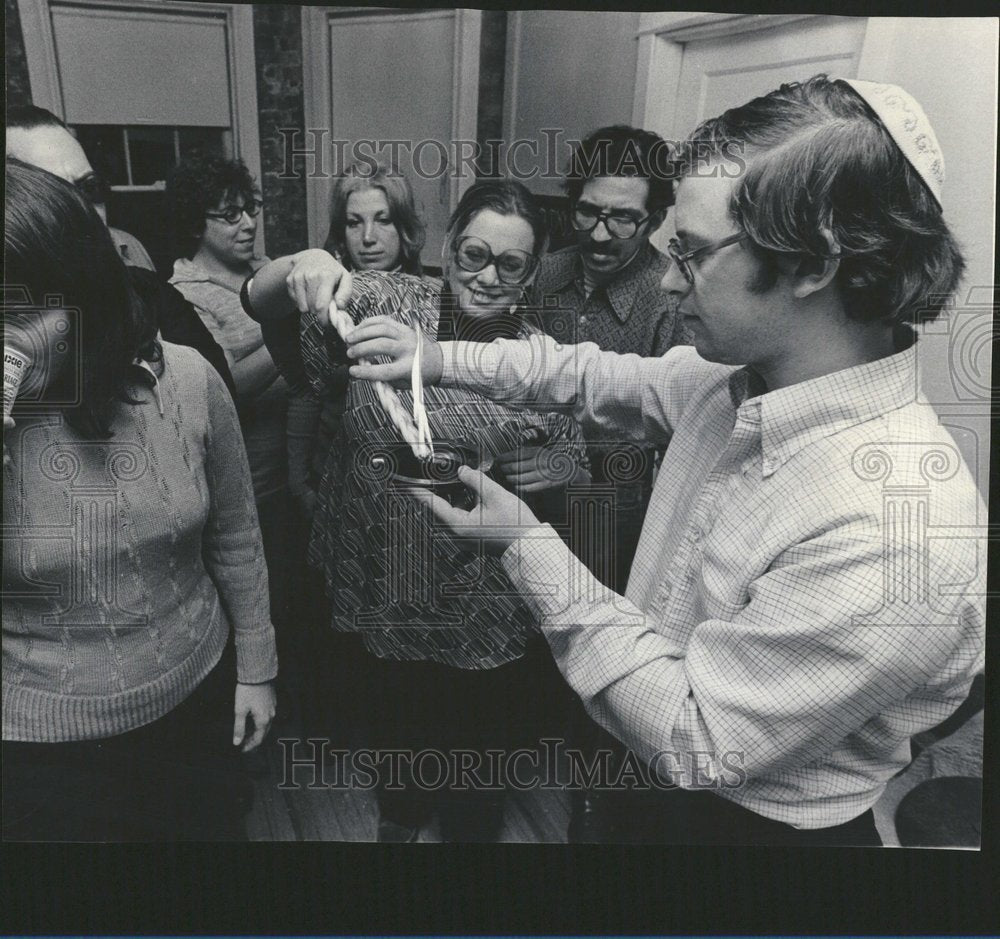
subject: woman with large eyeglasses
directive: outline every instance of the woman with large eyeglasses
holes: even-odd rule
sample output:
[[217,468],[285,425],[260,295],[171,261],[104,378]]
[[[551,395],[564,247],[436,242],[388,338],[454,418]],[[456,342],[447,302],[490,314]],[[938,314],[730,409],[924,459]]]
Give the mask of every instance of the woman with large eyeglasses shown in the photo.
[[[380,841],[414,841],[433,810],[438,809],[442,839],[453,841],[495,841],[502,822],[504,782],[483,752],[536,742],[540,707],[556,713],[565,692],[529,609],[513,592],[498,560],[469,549],[436,529],[423,506],[397,487],[409,452],[369,383],[351,381],[341,435],[332,446],[318,496],[308,558],[323,572],[335,629],[359,632],[368,651],[368,706],[376,750],[426,754],[422,765],[400,764],[396,789],[384,763],[379,774]],[[443,250],[444,286],[403,274],[360,272],[353,275],[353,294],[344,309],[355,322],[381,315],[408,326],[416,322],[428,336],[481,341],[524,336],[530,328],[519,306],[535,274],[546,240],[543,216],[535,198],[519,183],[491,179],[474,184],[464,195],[450,221]],[[580,475],[586,459],[582,433],[566,415],[510,410],[469,393],[434,387],[423,392],[437,454],[465,449],[466,459],[485,460],[530,445],[546,444],[552,456],[536,493],[522,491],[553,521],[556,505],[565,509],[567,485]],[[301,350],[312,387],[321,394],[338,362],[346,361],[341,345],[332,356],[327,345],[327,304],[321,282],[342,267],[326,252],[314,250],[274,261],[256,275],[244,294],[248,307],[260,320],[280,319],[301,310]],[[454,786],[427,776],[439,760],[433,749],[453,765],[465,750],[482,783]],[[412,394],[399,395],[405,411],[412,407]],[[274,350],[280,366],[285,354]]]
[[197,155],[180,162],[167,181],[166,198],[175,244],[179,253],[170,282],[193,306],[226,355],[236,387],[238,407],[270,577],[272,614],[278,627],[283,661],[289,661],[285,623],[291,598],[288,589],[288,530],[286,432],[288,389],[264,343],[260,326],[244,313],[239,296],[242,283],[268,260],[255,256],[254,245],[262,202],[258,187],[244,162],[213,155]]

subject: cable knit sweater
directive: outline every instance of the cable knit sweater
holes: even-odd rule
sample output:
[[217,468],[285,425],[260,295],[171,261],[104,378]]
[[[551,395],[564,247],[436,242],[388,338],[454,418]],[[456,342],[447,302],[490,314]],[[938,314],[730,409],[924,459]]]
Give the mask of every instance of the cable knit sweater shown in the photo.
[[54,413],[16,414],[17,427],[6,436],[13,463],[6,468],[3,498],[3,736],[6,740],[52,742],[100,738],[123,733],[161,717],[189,696],[219,660],[231,628],[235,629],[238,680],[253,683],[270,680],[278,669],[269,611],[267,578],[249,470],[233,402],[220,377],[196,351],[164,342],[164,370],[158,381],[137,366],[132,396],[140,403],[118,405],[109,440],[86,441]]

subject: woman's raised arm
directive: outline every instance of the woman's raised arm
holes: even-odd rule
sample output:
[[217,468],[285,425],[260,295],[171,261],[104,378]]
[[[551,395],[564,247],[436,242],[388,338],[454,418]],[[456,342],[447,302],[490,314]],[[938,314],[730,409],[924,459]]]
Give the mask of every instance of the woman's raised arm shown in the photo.
[[271,261],[254,274],[247,296],[249,302],[247,312],[260,323],[290,316],[297,310],[302,314],[311,310],[317,316],[324,317],[332,299],[342,308],[351,297],[352,282],[351,275],[332,255],[321,249],[308,249]]

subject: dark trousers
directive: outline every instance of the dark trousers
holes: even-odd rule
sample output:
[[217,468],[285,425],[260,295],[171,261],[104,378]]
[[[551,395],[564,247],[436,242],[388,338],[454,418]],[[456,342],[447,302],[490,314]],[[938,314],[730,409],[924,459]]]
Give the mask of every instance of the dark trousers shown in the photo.
[[[638,785],[631,789],[573,790],[574,812],[581,813],[585,794],[590,815],[583,828],[579,814],[571,823],[571,840],[623,843],[814,846],[833,845],[852,846],[882,846],[871,809],[843,825],[811,830],[798,829],[755,813],[709,789],[666,788],[663,783],[655,784],[639,760],[632,760],[627,766],[640,768],[642,774]],[[608,777],[614,780],[625,763],[626,751],[621,742],[591,720],[578,703],[573,719],[574,739],[583,742],[591,759],[599,750],[608,753]],[[579,837],[573,838],[574,824]]]
[[239,752],[232,744],[235,657],[231,642],[221,661],[188,698],[162,718],[127,733],[99,740],[55,743],[3,742],[3,839],[19,841],[149,841],[246,840],[244,818],[253,802],[253,789],[244,772]]
[[804,846],[881,846],[882,842],[875,825],[873,813],[870,809],[854,819],[841,825],[818,829],[798,829],[787,824],[766,818],[718,795],[712,790],[667,789],[633,794],[624,800],[627,813],[621,820],[620,827],[623,843]]
[[468,670],[425,661],[395,661],[371,657],[371,709],[374,746],[378,750],[396,749],[414,753],[435,750],[454,762],[458,750],[475,754],[464,759],[480,761],[477,775],[490,787],[479,787],[468,777],[465,783],[436,785],[438,761],[427,758],[421,779],[405,772],[398,786],[384,772],[380,775],[379,802],[382,817],[408,826],[422,823],[436,806],[444,813],[453,810],[471,812],[477,807],[495,807],[502,803],[503,789],[488,785],[504,781],[491,768],[487,750],[509,752],[519,747],[533,748],[548,729],[561,727],[568,704],[568,693],[544,641],[538,637],[521,659],[492,669]]

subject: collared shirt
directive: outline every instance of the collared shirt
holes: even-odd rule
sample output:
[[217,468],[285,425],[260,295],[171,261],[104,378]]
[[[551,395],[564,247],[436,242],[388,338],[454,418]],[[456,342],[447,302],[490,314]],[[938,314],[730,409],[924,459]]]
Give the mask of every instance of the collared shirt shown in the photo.
[[910,761],[910,736],[943,721],[966,696],[973,676],[984,668],[986,512],[951,437],[919,392],[914,349],[765,394],[752,386],[750,373],[706,362],[690,346],[674,349],[658,360],[603,353],[593,344],[567,348],[537,337],[528,343],[498,342],[479,352],[473,369],[461,343],[444,345],[444,383],[569,409],[589,432],[653,442],[674,436],[656,483],[625,597],[617,596],[599,585],[546,526],[515,542],[502,558],[511,580],[534,605],[561,671],[596,719],[681,786],[703,785],[761,815],[802,828],[822,828],[846,822],[874,805],[889,779]]
[[579,248],[569,247],[543,257],[531,298],[532,307],[542,331],[565,343],[595,342],[602,349],[648,356],[659,356],[675,345],[686,342],[682,318],[677,314],[677,300],[661,288],[661,282],[671,263],[668,257],[646,242],[625,268],[607,283],[586,294]]

